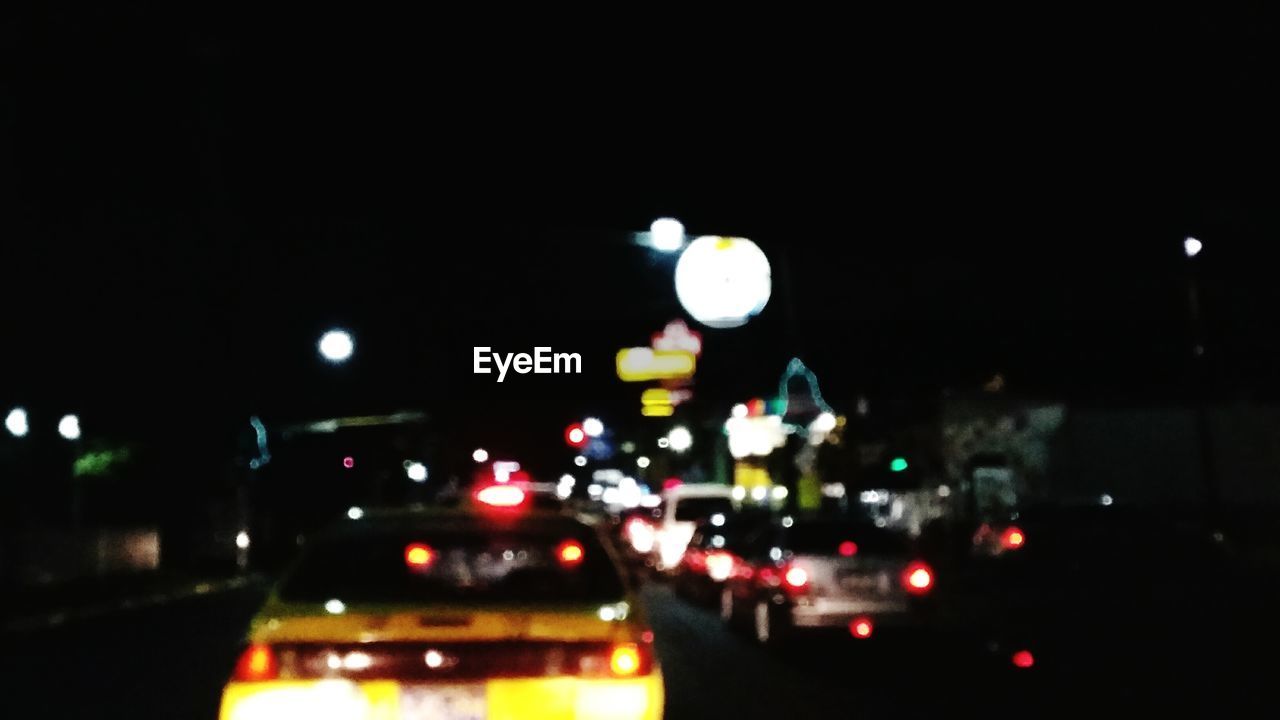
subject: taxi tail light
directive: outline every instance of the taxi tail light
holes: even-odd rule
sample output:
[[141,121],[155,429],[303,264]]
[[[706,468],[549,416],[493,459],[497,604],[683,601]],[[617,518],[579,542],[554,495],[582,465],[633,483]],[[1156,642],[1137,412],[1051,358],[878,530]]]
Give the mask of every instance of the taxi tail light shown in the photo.
[[270,646],[261,644],[254,644],[247,647],[240,656],[235,667],[233,679],[237,681],[248,682],[270,681],[279,678],[279,661],[274,651]]
[[421,543],[410,543],[405,549],[404,554],[406,565],[412,569],[424,570],[430,567],[435,559],[435,553],[428,545]]
[[902,584],[906,592],[915,595],[925,595],[932,589],[934,582],[933,572],[929,565],[921,561],[914,561],[908,565],[902,574]]
[[585,652],[579,656],[579,675],[592,677],[635,677],[649,674],[653,666],[653,655],[652,644],[645,636],[638,642],[615,643]]
[[1003,532],[1000,537],[1000,547],[1004,550],[1014,550],[1022,547],[1025,543],[1026,537],[1024,532],[1019,528],[1015,526],[1009,526]]
[[782,584],[790,593],[801,593],[807,590],[809,585],[809,575],[807,571],[801,567],[793,565],[789,565],[783,570],[782,577]]
[[560,543],[556,549],[556,558],[562,568],[571,569],[578,567],[583,562],[584,556],[584,549],[581,543],[575,540],[569,539]]

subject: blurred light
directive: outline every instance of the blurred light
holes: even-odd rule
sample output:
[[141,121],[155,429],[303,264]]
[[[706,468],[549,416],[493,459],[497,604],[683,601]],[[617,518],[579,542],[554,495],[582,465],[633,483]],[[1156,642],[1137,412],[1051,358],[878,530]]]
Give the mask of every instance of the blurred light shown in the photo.
[[366,653],[358,651],[354,651],[346,654],[341,661],[341,666],[343,669],[357,671],[368,669],[372,664],[372,658]]
[[568,485],[572,487],[576,484],[576,478],[572,475],[567,473],[562,475],[559,479],[559,483]]
[[433,669],[440,668],[444,663],[444,657],[442,653],[437,650],[428,650],[425,654],[424,659],[425,663],[428,667]]
[[873,624],[870,618],[860,617],[852,620],[849,627],[852,636],[861,639],[865,639],[871,636],[873,629]]
[[824,497],[835,498],[844,498],[846,495],[846,487],[841,483],[825,483],[822,487],[822,494]]
[[673,406],[651,405],[641,407],[641,412],[642,416],[651,417],[669,417],[675,414]]
[[334,363],[340,363],[346,361],[353,355],[354,343],[350,334],[342,330],[332,330],[325,333],[321,338],[318,345],[320,354],[328,361]]
[[715,513],[710,516],[709,520],[711,525],[718,527],[724,526],[726,519],[724,513]]
[[1020,668],[1024,669],[1033,667],[1035,661],[1032,653],[1027,650],[1021,650],[1014,653],[1011,659],[1014,666]]
[[625,526],[627,537],[635,551],[642,554],[646,554],[652,551],[655,541],[655,533],[652,524],[643,518],[633,516]]
[[621,504],[621,498],[622,494],[618,487],[608,487],[603,490],[601,498],[604,503],[608,505],[616,505]]
[[1025,535],[1020,529],[1014,526],[1009,526],[1002,534],[1000,541],[1002,546],[1006,549],[1016,549],[1022,547],[1025,542]]
[[922,594],[930,589],[933,583],[933,578],[931,570],[922,562],[917,561],[908,565],[903,575],[905,587],[908,592],[915,594]]
[[347,512],[347,517],[352,520],[358,520],[364,517],[364,512],[362,508],[358,506],[351,506]]
[[788,515],[783,517],[781,523],[784,528],[791,528],[794,524],[794,518]]
[[949,497],[951,493],[951,488],[947,485],[940,485],[937,489],[937,496],[944,498]]
[[[635,644],[617,644],[610,654],[610,670],[615,676],[628,677],[636,674],[640,667],[640,657],[638,649]],[[635,705],[625,706],[622,707],[636,707]]]
[[492,465],[494,479],[500,483],[505,483],[511,480],[514,474],[520,472],[520,463],[513,461],[495,461]]
[[691,432],[685,426],[677,426],[668,433],[667,438],[669,442],[670,448],[676,452],[683,452],[688,450],[693,444],[693,440]]
[[664,406],[673,405],[672,398],[672,392],[664,388],[650,388],[643,391],[641,395],[641,404],[644,406]]
[[906,470],[909,466],[907,460],[901,457],[895,457],[890,464],[890,470],[893,472],[901,472]]
[[644,382],[656,380],[687,379],[694,375],[696,368],[696,355],[687,351],[656,350],[646,347],[630,347],[618,351],[615,363],[617,376],[625,382]]
[[657,441],[658,447],[662,449],[667,449],[671,445],[667,437],[660,437]]
[[247,531],[242,530],[236,535],[235,542],[236,547],[242,550],[250,548],[250,537]]
[[725,536],[717,534],[712,536],[711,541],[711,545],[716,548],[720,548],[724,547],[725,541]]
[[887,500],[887,497],[878,490],[869,490],[867,491],[862,491],[859,496],[860,502],[866,504],[877,504]]
[[1113,504],[1113,498],[1108,494],[1103,493],[1100,497],[1099,501],[1101,505],[1105,506],[1109,506]]
[[651,346],[656,350],[684,350],[692,353],[696,356],[700,356],[702,348],[702,338],[700,333],[691,330],[683,320],[675,319],[668,323],[660,333],[654,333],[651,337]]
[[278,665],[276,657],[270,647],[266,645],[250,645],[238,659],[234,673],[234,679],[249,682],[257,682],[276,679],[278,672]]
[[57,427],[59,434],[64,438],[68,440],[78,440],[81,436],[81,430],[78,416],[69,413],[61,418]]
[[572,486],[567,486],[562,484],[557,486],[556,491],[557,497],[563,500],[569,498],[572,493]]
[[823,412],[813,421],[812,428],[819,432],[829,432],[835,429],[836,425],[836,419],[835,415],[829,412]]
[[351,456],[344,456],[342,463],[345,469],[352,469],[354,466],[354,458]]
[[488,452],[481,448],[475,450],[472,454],[473,460],[477,463],[483,463],[487,461],[489,457]]
[[28,415],[25,409],[21,407],[14,407],[5,418],[5,427],[14,437],[23,437],[27,435],[29,431]]
[[599,498],[603,493],[604,489],[602,485],[594,483],[588,486],[588,495],[593,498]]
[[426,568],[430,566],[435,558],[435,554],[428,545],[421,543],[412,543],[405,547],[404,556],[406,565],[415,568]]
[[783,554],[781,549],[777,547],[770,548],[769,554],[770,558],[775,561],[781,560]]
[[797,567],[791,567],[784,573],[784,581],[789,587],[797,589],[802,588],[807,584],[809,579],[807,573],[803,568]]
[[650,459],[646,456],[639,456],[636,460],[637,466],[642,469],[649,467],[650,463]]
[[1192,237],[1187,237],[1184,241],[1184,252],[1188,258],[1194,258],[1200,253],[1203,248],[1202,242],[1196,238]]
[[678,477],[667,477],[663,482],[662,489],[665,491],[679,487],[683,485],[683,480]]
[[621,445],[621,450],[625,453],[633,453],[636,448],[635,443],[628,441],[624,441]]
[[588,436],[582,425],[577,422],[568,426],[565,431],[565,437],[566,441],[571,447],[580,448],[587,444]]
[[[733,556],[726,552],[713,552],[708,554],[706,558],[707,574],[713,581],[722,582],[726,580],[732,575],[734,564]],[[717,547],[723,547],[723,537],[717,535],[712,538],[712,546]],[[716,539],[720,541],[717,545]]]
[[752,499],[758,502],[765,500],[768,493],[768,489],[762,486],[757,486],[751,490],[751,495]]
[[783,500],[788,496],[789,492],[785,486],[777,486],[772,489],[772,495],[774,500]]
[[673,252],[679,250],[684,245],[684,226],[677,220],[670,218],[660,218],[651,222],[650,231],[650,237],[653,248],[663,252]]
[[652,494],[641,496],[640,503],[640,507],[651,508],[658,507],[661,503],[661,496]]
[[412,462],[406,470],[406,474],[409,479],[415,482],[425,482],[428,477],[428,472],[426,466],[419,462]]
[[604,431],[603,423],[598,418],[590,417],[584,420],[582,424],[582,428],[589,437],[599,437]]
[[577,455],[573,460],[574,464],[579,467],[584,467],[587,463],[587,458],[581,455]]
[[696,239],[685,248],[677,263],[675,277],[677,297],[686,311],[698,322],[713,328],[729,328],[741,326],[765,307],[772,293],[769,260],[756,244],[747,239],[705,236]]
[[731,416],[735,418],[744,418],[748,415],[748,410],[746,405],[742,403],[739,403],[734,405],[731,411]]
[[490,485],[476,492],[476,499],[483,504],[498,508],[512,508],[523,504],[527,498],[526,493],[521,488],[511,485]]
[[847,541],[847,540],[840,543],[838,550],[839,554],[844,557],[853,557],[857,552],[857,545],[852,541]]
[[741,486],[735,486],[731,492],[733,499],[740,501],[744,500],[747,492],[745,487]]
[[576,567],[582,563],[584,556],[584,548],[577,540],[565,540],[556,548],[556,555],[560,564],[565,567]]
[[335,615],[343,614],[347,608],[344,603],[337,599],[329,599],[324,605],[325,610],[329,613]]

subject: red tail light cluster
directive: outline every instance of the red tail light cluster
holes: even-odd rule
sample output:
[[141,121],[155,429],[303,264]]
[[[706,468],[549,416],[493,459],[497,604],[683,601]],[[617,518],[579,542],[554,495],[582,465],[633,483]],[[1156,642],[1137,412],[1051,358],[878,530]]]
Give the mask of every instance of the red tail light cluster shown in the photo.
[[428,545],[421,543],[412,543],[405,547],[405,561],[407,566],[411,569],[420,570],[424,570],[430,567],[434,562],[436,554]]
[[235,681],[250,682],[259,682],[277,679],[279,672],[278,660],[271,646],[256,644],[248,647],[241,655],[236,664],[233,677]]
[[1014,653],[1011,658],[1012,664],[1016,667],[1022,669],[1033,668],[1035,661],[1033,654],[1028,650],[1021,650]]
[[1012,550],[1020,548],[1025,544],[1025,535],[1021,529],[1015,526],[1008,526],[1002,533],[1000,537],[1000,543],[1001,549],[1008,550]]
[[528,498],[527,493],[519,487],[508,484],[496,484],[486,486],[478,490],[475,494],[475,498],[480,504],[499,509],[514,509],[519,508],[525,504]]
[[585,676],[633,677],[649,674],[653,666],[652,646],[647,642],[624,642],[611,645],[579,657],[579,673]]
[[924,595],[932,589],[934,581],[933,571],[927,564],[921,561],[916,561],[909,564],[903,572],[902,577],[902,583],[905,590],[909,593],[916,595]]
[[864,616],[856,618],[850,622],[849,628],[852,636],[859,639],[865,639],[871,636],[873,629],[873,623],[870,618]]

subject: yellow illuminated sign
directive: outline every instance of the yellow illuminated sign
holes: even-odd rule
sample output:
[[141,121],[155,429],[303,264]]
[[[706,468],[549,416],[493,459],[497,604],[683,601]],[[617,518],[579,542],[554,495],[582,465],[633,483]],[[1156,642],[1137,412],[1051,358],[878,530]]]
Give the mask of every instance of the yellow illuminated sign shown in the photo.
[[670,405],[646,405],[641,408],[641,415],[649,417],[667,417],[674,414],[674,408]]
[[616,358],[616,366],[618,377],[625,382],[643,382],[657,380],[687,379],[693,376],[696,366],[696,358],[692,352],[677,350],[656,350],[644,347],[634,347],[620,350]]
[[670,390],[663,388],[651,388],[643,391],[641,398],[642,405],[646,406],[673,405],[672,400],[672,394]]

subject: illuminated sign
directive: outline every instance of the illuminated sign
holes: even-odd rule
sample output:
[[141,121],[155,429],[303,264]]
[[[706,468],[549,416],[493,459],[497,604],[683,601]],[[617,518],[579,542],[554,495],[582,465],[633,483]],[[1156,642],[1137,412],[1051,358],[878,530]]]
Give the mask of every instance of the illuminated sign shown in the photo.
[[693,376],[696,366],[696,358],[692,352],[676,350],[658,350],[642,347],[620,349],[616,358],[616,369],[619,378],[626,382],[643,382],[657,380],[687,379]]

